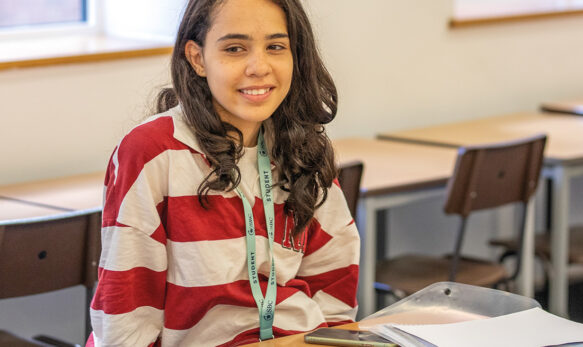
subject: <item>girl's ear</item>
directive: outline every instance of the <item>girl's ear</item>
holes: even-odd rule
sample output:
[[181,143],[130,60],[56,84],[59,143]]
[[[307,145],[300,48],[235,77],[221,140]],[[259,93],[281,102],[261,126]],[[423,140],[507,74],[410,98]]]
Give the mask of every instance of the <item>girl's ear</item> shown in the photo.
[[202,48],[192,40],[189,40],[185,46],[185,54],[186,58],[196,73],[201,77],[206,77],[206,74],[204,64],[204,59],[203,55]]

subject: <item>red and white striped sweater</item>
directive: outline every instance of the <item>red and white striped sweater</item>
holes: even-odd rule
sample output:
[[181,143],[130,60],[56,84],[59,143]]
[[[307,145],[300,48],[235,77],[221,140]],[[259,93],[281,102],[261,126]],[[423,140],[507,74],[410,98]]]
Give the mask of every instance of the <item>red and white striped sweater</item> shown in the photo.
[[[91,317],[94,333],[88,344],[98,346],[198,346],[233,345],[258,341],[258,311],[250,288],[246,264],[245,227],[242,202],[235,192],[209,192],[209,210],[200,207],[196,189],[211,170],[184,118],[179,106],[164,113],[150,118],[126,135],[113,153],[107,170],[102,232],[103,249],[99,267],[99,282],[91,306]],[[282,206],[288,194],[279,188],[273,189],[276,215],[274,253],[278,288],[273,331],[276,337],[351,321],[355,318],[359,251],[359,237],[340,188],[333,185],[324,204],[316,211],[313,223],[298,240],[291,239],[292,218],[286,218]],[[239,164],[242,175],[241,189],[253,206],[257,236],[257,257],[262,290],[265,294],[269,265],[267,238],[257,170],[256,149],[247,149]]]

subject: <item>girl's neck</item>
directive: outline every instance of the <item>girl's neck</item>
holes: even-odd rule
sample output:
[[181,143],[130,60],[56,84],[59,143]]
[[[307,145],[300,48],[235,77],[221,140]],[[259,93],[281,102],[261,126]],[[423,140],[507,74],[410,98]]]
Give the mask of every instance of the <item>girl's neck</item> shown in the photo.
[[259,126],[251,131],[245,132],[242,131],[243,135],[243,146],[246,147],[253,147],[257,146],[257,143],[258,139],[257,139],[261,123]]
[[[254,126],[250,126],[246,127],[239,124],[235,127],[241,132],[242,136],[243,143],[242,143],[244,147],[253,147],[257,146],[257,140],[261,124],[262,123],[258,123],[258,124]],[[237,138],[234,133],[232,133],[233,137],[233,138]]]
[[262,124],[262,122],[260,121],[249,119],[245,119],[245,117],[238,117],[233,115],[227,111],[217,102],[213,98],[213,103],[216,111],[223,122],[226,122],[237,128],[242,134],[243,138],[243,147],[255,147],[257,144],[257,137]]

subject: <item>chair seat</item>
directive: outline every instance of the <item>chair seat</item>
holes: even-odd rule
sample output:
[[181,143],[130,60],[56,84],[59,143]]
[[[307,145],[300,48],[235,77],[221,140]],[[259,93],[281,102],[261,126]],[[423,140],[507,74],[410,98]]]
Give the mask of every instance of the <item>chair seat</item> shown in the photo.
[[49,346],[41,342],[37,343],[30,340],[22,338],[2,330],[0,330],[0,347],[30,347]]
[[[447,281],[450,268],[450,258],[446,257],[435,257],[423,255],[405,255],[382,261],[377,263],[376,272],[376,281],[387,284],[403,291],[408,295],[412,294],[435,282]],[[505,269],[502,265],[481,260],[466,258],[462,257],[460,260],[456,277],[456,282],[480,286],[490,287],[508,277]]]
[[[570,229],[569,238],[569,250],[568,261],[572,264],[583,264],[583,226],[575,226]],[[545,259],[546,260],[550,260],[551,254],[551,248],[550,233],[546,232],[537,234],[535,238],[535,251],[536,255]],[[490,245],[500,246],[510,251],[518,251],[518,244],[517,239],[495,239],[490,241]]]

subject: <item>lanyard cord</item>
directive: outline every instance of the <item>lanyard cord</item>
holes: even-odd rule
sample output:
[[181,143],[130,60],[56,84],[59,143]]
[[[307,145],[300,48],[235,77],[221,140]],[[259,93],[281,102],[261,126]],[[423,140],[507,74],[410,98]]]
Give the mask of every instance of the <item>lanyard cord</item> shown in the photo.
[[258,267],[256,263],[256,248],[255,241],[256,237],[255,232],[254,219],[251,206],[246,198],[239,188],[235,189],[242,200],[244,209],[246,229],[247,264],[250,284],[253,296],[259,311],[260,333],[260,339],[263,340],[273,338],[272,325],[273,325],[277,286],[276,283],[274,258],[273,253],[274,231],[274,204],[271,191],[272,185],[271,165],[263,135],[260,130],[258,137],[257,157],[260,179],[260,183],[265,214],[268,238],[269,242],[269,250],[271,266],[267,289],[265,297],[263,296],[259,282],[258,273]]

